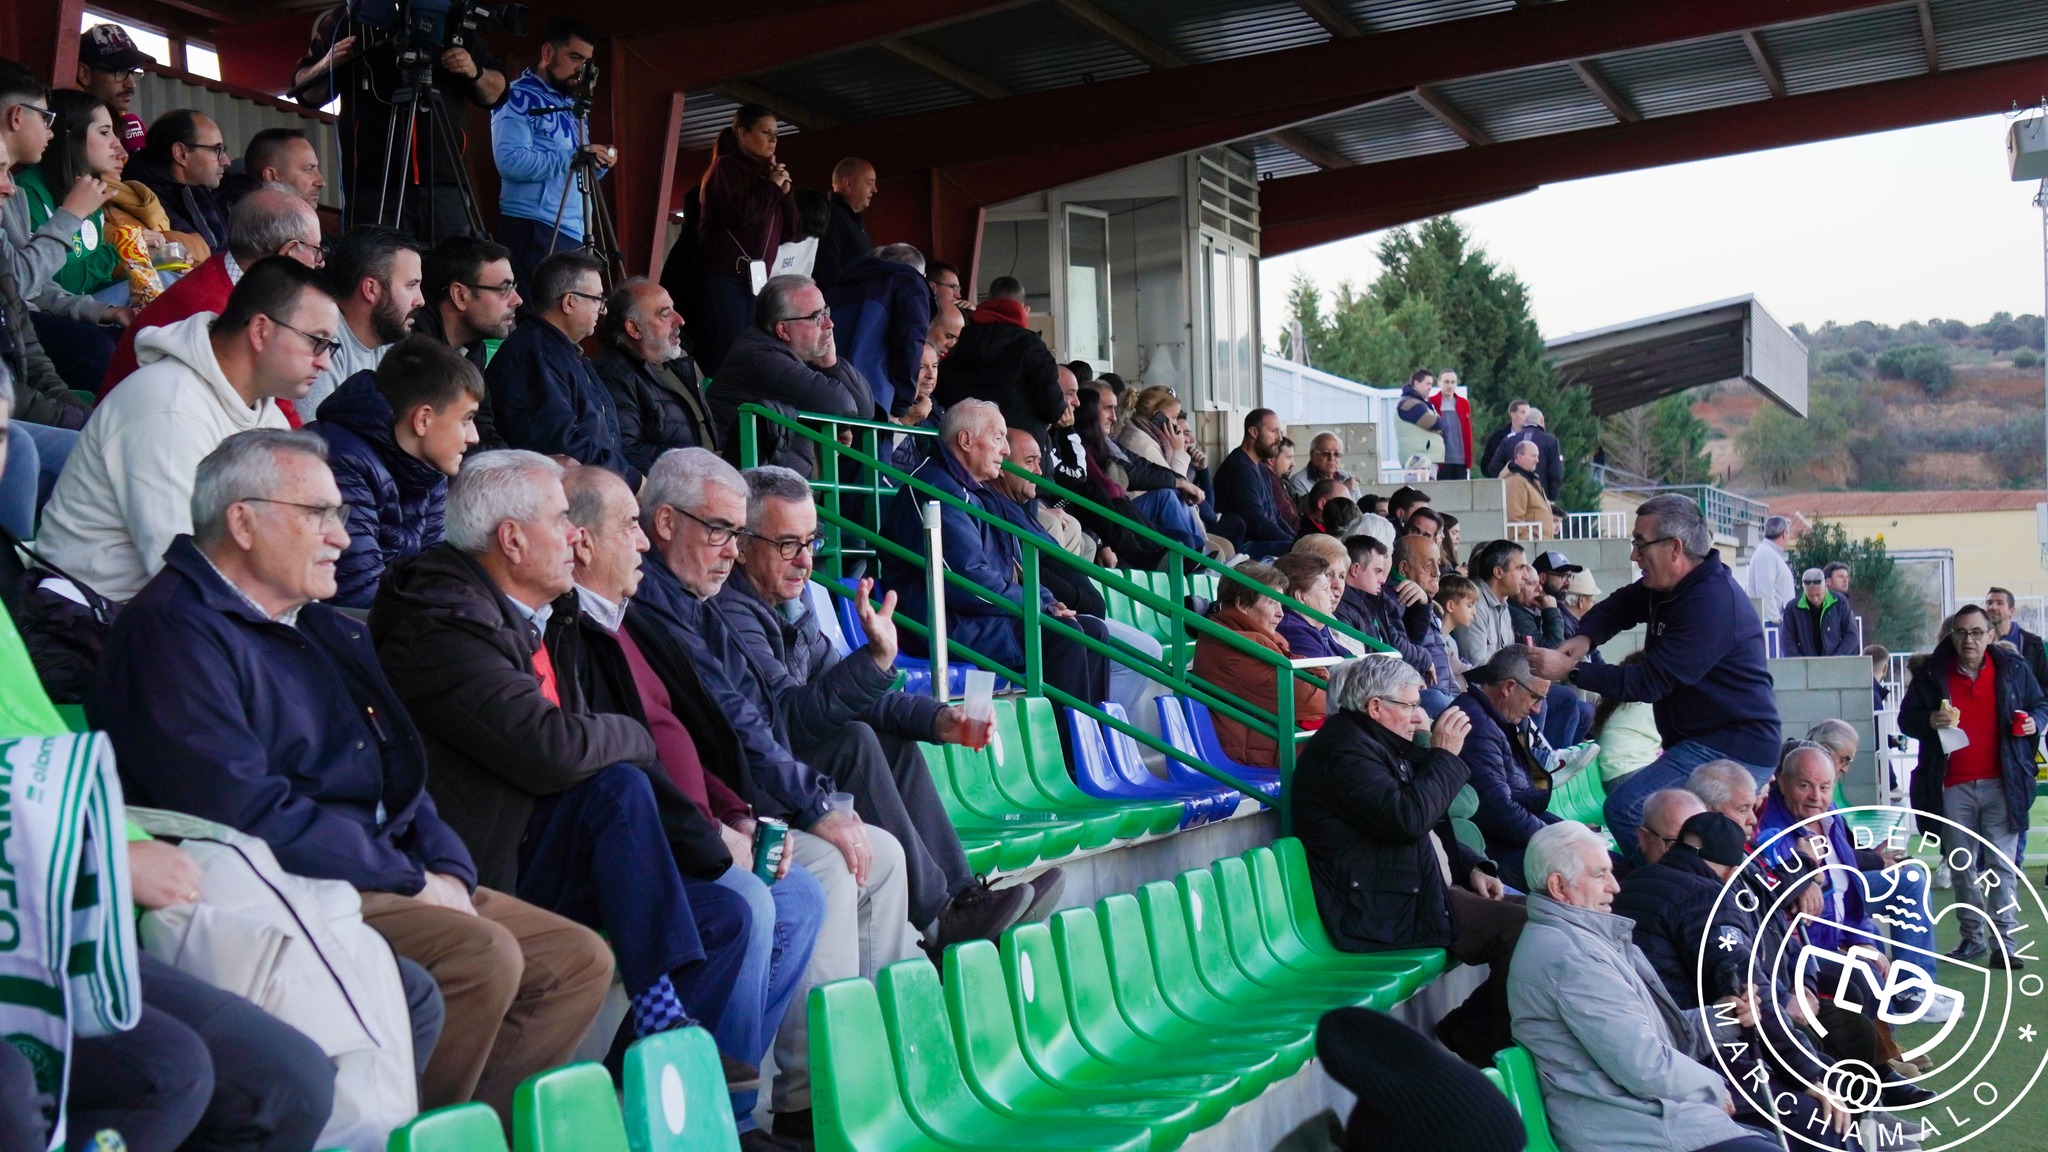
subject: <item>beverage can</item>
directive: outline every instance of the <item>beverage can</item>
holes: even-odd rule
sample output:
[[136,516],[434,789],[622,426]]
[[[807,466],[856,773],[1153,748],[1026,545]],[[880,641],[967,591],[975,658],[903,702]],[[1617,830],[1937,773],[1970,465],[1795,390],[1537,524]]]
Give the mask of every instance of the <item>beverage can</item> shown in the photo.
[[784,855],[787,850],[788,824],[780,819],[768,817],[757,818],[754,837],[755,847],[753,866],[753,873],[766,884],[774,884]]

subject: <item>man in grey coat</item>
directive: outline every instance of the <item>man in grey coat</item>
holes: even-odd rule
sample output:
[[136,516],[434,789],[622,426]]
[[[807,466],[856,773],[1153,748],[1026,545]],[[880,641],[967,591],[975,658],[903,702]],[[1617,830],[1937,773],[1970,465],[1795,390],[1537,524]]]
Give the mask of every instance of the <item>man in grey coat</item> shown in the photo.
[[1507,990],[1515,1040],[1530,1051],[1538,1071],[1552,1133],[1563,1152],[1774,1152],[1780,1143],[1732,1120],[1736,1101],[1717,1067],[1700,1024],[1677,1008],[1644,954],[1632,943],[1633,921],[1610,912],[1618,888],[1604,843],[1583,824],[1568,821],[1549,826],[1530,839],[1525,856],[1528,919],[1511,964]]

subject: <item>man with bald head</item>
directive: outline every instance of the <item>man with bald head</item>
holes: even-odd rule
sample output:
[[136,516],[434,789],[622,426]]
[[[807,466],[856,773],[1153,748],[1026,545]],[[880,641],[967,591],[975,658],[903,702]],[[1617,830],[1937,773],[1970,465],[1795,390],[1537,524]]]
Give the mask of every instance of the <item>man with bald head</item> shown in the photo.
[[634,277],[615,287],[598,322],[597,338],[604,347],[591,363],[611,395],[627,460],[644,475],[664,451],[687,447],[717,448],[708,407],[700,390],[698,368],[681,344],[685,321],[666,289],[647,277]]
[[937,307],[927,331],[927,343],[934,348],[941,360],[947,356],[959,339],[966,323],[965,315],[958,307]]
[[841,273],[853,262],[869,254],[875,246],[869,238],[862,216],[874,197],[877,186],[876,170],[867,161],[849,155],[833,168],[830,197],[830,222],[820,242],[811,275],[821,289],[829,290],[838,284]]
[[1289,492],[1298,500],[1307,495],[1320,482],[1333,480],[1342,484],[1342,491],[1335,493],[1356,499],[1360,492],[1356,479],[1341,468],[1344,446],[1341,437],[1332,432],[1321,432],[1311,439],[1308,464],[1288,477]]

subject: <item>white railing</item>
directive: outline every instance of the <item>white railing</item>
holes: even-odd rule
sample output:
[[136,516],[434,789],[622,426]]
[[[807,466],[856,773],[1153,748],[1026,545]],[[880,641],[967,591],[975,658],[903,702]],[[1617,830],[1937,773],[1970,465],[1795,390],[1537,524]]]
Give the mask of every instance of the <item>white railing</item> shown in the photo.
[[1590,540],[1623,539],[1627,536],[1627,516],[1617,509],[1604,511],[1567,513],[1564,522],[1563,540]]
[[1534,542],[1543,539],[1544,523],[1535,521],[1515,521],[1506,523],[1507,538],[1512,541],[1521,542]]

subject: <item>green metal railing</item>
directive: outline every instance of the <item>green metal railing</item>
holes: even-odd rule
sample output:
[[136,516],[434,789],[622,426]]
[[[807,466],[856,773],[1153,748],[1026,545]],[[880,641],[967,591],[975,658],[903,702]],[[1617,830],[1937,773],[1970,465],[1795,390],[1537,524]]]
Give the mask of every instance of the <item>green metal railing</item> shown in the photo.
[[[740,454],[748,467],[760,460],[764,426],[808,442],[817,456],[813,484],[825,539],[820,580],[834,596],[854,596],[841,582],[848,556],[890,556],[930,576],[928,556],[881,532],[882,503],[904,489],[1011,536],[1020,544],[1021,604],[941,567],[943,586],[967,593],[1020,619],[1024,667],[1012,670],[947,636],[944,651],[1066,706],[1261,802],[1271,803],[1258,789],[1043,680],[1043,635],[1049,632],[1081,645],[1274,740],[1283,798],[1291,786],[1297,741],[1308,734],[1296,731],[1293,679],[1324,685],[1314,671],[1328,661],[1290,661],[1185,607],[1190,567],[1248,586],[1309,618],[1382,652],[1386,646],[1330,616],[1042,477],[1005,462],[1006,470],[1031,478],[1042,494],[1057,497],[1127,529],[1169,554],[1167,594],[1081,559],[1052,542],[935,487],[880,457],[885,437],[937,435],[932,430],[810,414],[793,417],[750,404],[740,408]],[[1161,615],[1174,625],[1176,639],[1156,658],[1113,639],[1098,640],[1042,608],[1040,565],[1042,552]],[[1192,644],[1179,640],[1192,630],[1274,669],[1275,708],[1269,711],[1226,692],[1191,672]],[[927,624],[899,614],[897,624],[929,643],[933,634]],[[944,611],[943,597],[931,609]]]

